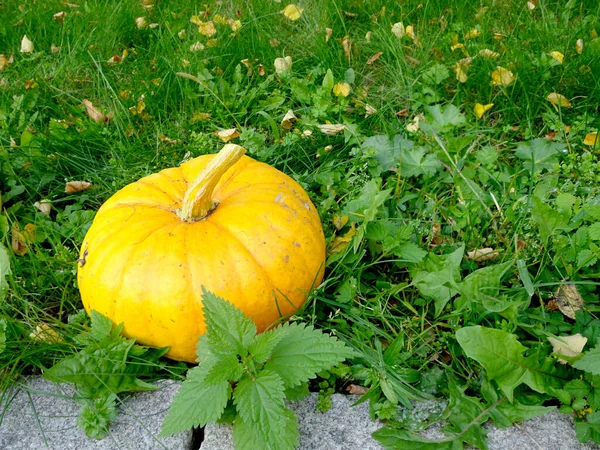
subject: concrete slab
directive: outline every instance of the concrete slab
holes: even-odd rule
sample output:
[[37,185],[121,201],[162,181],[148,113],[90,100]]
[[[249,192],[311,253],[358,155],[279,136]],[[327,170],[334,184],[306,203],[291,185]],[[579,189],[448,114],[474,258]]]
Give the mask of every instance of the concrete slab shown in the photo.
[[[291,409],[295,410],[299,420],[300,438],[299,450],[383,450],[382,446],[371,437],[372,433],[384,425],[379,422],[370,420],[367,402],[354,407],[350,407],[359,397],[336,394],[332,396],[333,408],[324,414],[316,410],[317,394],[312,394],[300,402],[288,404]],[[498,429],[490,425],[486,425],[490,430],[488,437],[490,450],[600,450],[600,445],[591,443],[582,444],[577,441],[572,418],[556,411],[504,429]],[[205,428],[205,438],[199,450],[233,450],[231,427],[223,425],[210,425]],[[426,402],[416,406],[410,413],[403,411],[417,421],[425,420],[431,413],[438,412],[444,408],[444,403]],[[423,435],[431,439],[443,438],[438,426],[431,426]]]
[[[40,450],[44,449],[63,450],[183,450],[191,448],[192,433],[189,432],[166,438],[157,438],[162,423],[172,399],[180,384],[169,380],[158,381],[160,389],[156,391],[139,393],[125,397],[117,418],[112,422],[108,436],[100,441],[88,439],[83,431],[77,427],[77,420],[79,405],[71,399],[74,392],[70,386],[56,384],[39,377],[32,377],[12,392],[8,392],[5,401],[0,407],[0,414],[4,413],[0,427],[0,450]],[[10,402],[5,410],[6,401]]]

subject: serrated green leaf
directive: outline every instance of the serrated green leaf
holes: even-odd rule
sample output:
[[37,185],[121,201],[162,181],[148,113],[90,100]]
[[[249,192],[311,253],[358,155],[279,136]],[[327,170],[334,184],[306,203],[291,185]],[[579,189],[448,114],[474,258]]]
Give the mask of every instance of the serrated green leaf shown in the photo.
[[344,214],[346,214],[354,221],[367,223],[373,221],[379,212],[379,207],[387,200],[393,189],[380,190],[378,183],[374,180],[370,180],[363,186],[359,197],[352,200],[347,203],[344,210]]
[[[250,433],[254,436],[253,441],[258,442],[262,441],[265,445],[256,446],[253,448],[267,448],[280,449],[294,448],[289,446],[289,442],[294,441],[294,436],[297,440],[297,424],[295,420],[295,416],[291,416],[284,404],[285,392],[283,380],[277,373],[267,369],[263,369],[253,379],[248,376],[244,377],[237,385],[234,394],[234,402],[239,416],[234,423],[238,428],[236,443],[240,441]],[[290,427],[290,420],[293,420],[294,427]],[[246,426],[246,424],[253,429],[250,432]]]
[[0,243],[0,301],[4,298],[6,291],[8,288],[8,282],[6,278],[11,272],[9,256],[7,251],[5,247]]
[[554,142],[550,142],[542,138],[536,138],[536,139],[518,144],[514,155],[523,160],[523,168],[533,174],[545,170],[552,170],[554,165],[558,163],[558,155],[564,146]]
[[577,440],[578,439],[580,442],[585,443],[591,440],[596,443],[600,444],[600,412],[593,412],[586,416],[587,421],[581,421],[579,420],[575,422]]
[[223,381],[234,382],[238,382],[243,373],[243,367],[238,358],[237,355],[216,355],[218,356],[213,356],[214,360],[212,367],[206,375],[205,384],[216,384]]
[[100,341],[105,338],[109,336],[113,328],[113,322],[107,317],[92,309],[91,314],[91,329],[90,334],[96,341]]
[[393,253],[401,260],[405,262],[412,263],[418,263],[422,262],[427,255],[427,251],[423,249],[419,246],[411,242],[409,242],[399,246],[394,249]]
[[[445,133],[461,127],[465,126],[466,122],[466,118],[465,117],[456,106],[451,104],[443,106],[439,104],[425,107],[429,121],[428,125],[432,127],[436,131],[440,133]],[[426,130],[425,126],[421,127]]]
[[267,442],[255,425],[247,423],[239,416],[235,419],[233,427],[233,439],[236,450],[254,450],[258,449],[265,450],[290,450],[295,449],[298,445],[298,426],[296,416],[294,412],[286,408],[284,408],[279,425],[281,427],[277,442]]
[[462,260],[464,252],[464,247],[462,246],[450,254],[438,256],[439,255],[429,254],[422,263],[416,264],[410,268],[410,272],[412,279],[412,283],[419,291],[421,295],[427,298],[432,298],[434,301],[436,316],[440,314],[448,302],[457,292],[457,284],[460,280],[460,264]]
[[77,425],[83,430],[88,438],[95,439],[103,439],[108,432],[110,422],[117,417],[118,411],[116,402],[118,397],[114,394],[107,394],[99,398],[92,400],[84,401],[81,408],[77,421]]
[[278,333],[276,328],[262,333],[256,336],[254,340],[248,348],[248,351],[251,356],[254,363],[258,365],[264,363],[271,355],[274,348],[284,335],[283,333]]
[[577,369],[590,373],[594,375],[600,375],[600,344],[592,349],[583,353],[582,355],[572,366]]
[[353,351],[342,342],[315,329],[311,326],[295,323],[287,323],[273,331],[283,334],[282,337],[273,350],[270,358],[263,367],[278,374],[283,381],[286,388],[292,387],[315,377],[318,372],[325,370],[353,356]]
[[213,293],[206,291],[203,287],[203,306],[204,318],[207,329],[206,335],[213,355],[219,352],[226,354],[247,355],[247,348],[253,340],[256,333],[256,327],[253,321],[245,316],[240,310],[226,300],[218,297]]
[[545,203],[539,198],[534,196],[532,199],[532,218],[538,226],[542,243],[546,245],[550,236],[557,230],[568,230],[569,216],[566,214],[560,213]]
[[227,381],[223,381],[213,384],[206,384],[206,376],[214,365],[213,361],[208,361],[189,370],[183,383],[174,398],[161,428],[160,436],[166,436],[195,427],[204,426],[208,423],[216,421],[223,412],[231,395],[231,387]]
[[405,155],[413,151],[415,145],[413,141],[407,139],[402,135],[396,135],[392,137],[385,135],[376,135],[368,138],[362,143],[361,148],[364,155],[368,157],[374,157],[377,161],[382,172],[396,169],[403,159]]
[[591,224],[588,228],[588,232],[590,239],[591,239],[595,241],[600,241],[600,222],[596,222],[598,223]]
[[423,147],[418,147],[410,151],[402,151],[401,169],[401,173],[403,177],[423,176],[427,178],[431,177],[443,167],[441,162],[435,154],[426,152],[428,151]]
[[480,326],[469,326],[457,331],[456,338],[466,355],[478,361],[485,369],[489,379],[495,381],[506,396],[512,403],[514,389],[524,382],[532,389],[541,393],[549,393],[552,389],[561,387],[560,381],[553,376],[550,362],[542,366],[532,357],[526,358],[521,354],[528,349],[518,342],[516,335],[497,329],[488,328]]

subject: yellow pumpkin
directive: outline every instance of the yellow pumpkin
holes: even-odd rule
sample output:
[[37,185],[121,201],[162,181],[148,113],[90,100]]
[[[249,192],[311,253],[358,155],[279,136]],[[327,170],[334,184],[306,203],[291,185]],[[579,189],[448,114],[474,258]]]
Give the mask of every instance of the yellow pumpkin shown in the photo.
[[325,241],[318,213],[304,190],[293,179],[274,168],[244,155],[245,149],[229,143],[218,154],[201,156],[183,164],[140,179],[117,192],[100,208],[83,242],[78,267],[78,282],[83,304],[87,311],[95,310],[124,325],[124,334],[150,346],[170,346],[169,358],[191,362],[195,360],[195,345],[199,336],[205,332],[202,308],[202,286],[231,302],[255,321],[260,332],[301,308],[312,287],[318,285],[323,278],[325,258]]

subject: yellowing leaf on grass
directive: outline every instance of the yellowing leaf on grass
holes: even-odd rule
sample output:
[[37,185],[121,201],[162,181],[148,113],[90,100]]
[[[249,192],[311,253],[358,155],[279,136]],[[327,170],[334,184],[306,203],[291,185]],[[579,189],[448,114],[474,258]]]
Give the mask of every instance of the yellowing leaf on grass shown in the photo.
[[500,66],[497,66],[496,70],[491,73],[492,81],[492,85],[499,85],[506,86],[512,83],[515,78],[513,73],[509,70]]
[[201,21],[198,25],[198,29],[199,33],[205,36],[210,37],[211,37],[216,34],[216,29],[213,22],[212,21],[204,22]]
[[496,259],[499,255],[498,251],[491,248],[483,248],[481,249],[476,249],[472,251],[467,251],[467,258],[475,261],[476,262],[484,262],[490,260]]
[[336,214],[333,217],[333,223],[334,227],[338,230],[340,230],[347,224],[348,220],[348,216],[346,215],[340,216]]
[[456,43],[451,46],[451,50],[453,51],[457,49],[463,49],[464,51],[464,44],[460,43]]
[[242,28],[242,24],[240,20],[238,20],[228,19],[228,22],[227,22],[233,32],[235,33],[241,29]]
[[482,118],[484,114],[494,106],[494,104],[489,104],[483,105],[479,103],[476,103],[474,108],[474,112],[477,118]]
[[36,328],[29,336],[32,340],[37,341],[44,341],[50,343],[63,343],[64,341],[57,332],[53,329],[46,323],[41,324],[36,326]]
[[365,110],[366,112],[364,117],[366,118],[369,117],[374,114],[378,112],[377,111],[375,108],[368,104],[365,104]]
[[350,61],[351,59],[351,42],[349,36],[345,36],[345,37],[341,39],[337,39],[337,40],[342,46],[347,60]]
[[63,11],[62,11],[55,13],[53,16],[53,18],[57,23],[62,24],[64,20],[66,13]]
[[401,38],[406,34],[406,30],[404,25],[402,22],[398,22],[392,25],[391,31],[397,38]]
[[567,98],[562,95],[558,93],[551,93],[545,98],[551,103],[555,106],[555,108],[558,106],[566,108],[571,108],[571,104]]
[[17,223],[14,223],[11,229],[11,247],[15,255],[19,256],[23,256],[27,253],[29,249],[29,244],[35,241],[35,232],[36,226],[30,223],[26,225],[22,231]]
[[148,27],[148,23],[146,18],[144,17],[137,17],[135,20],[136,25],[138,29],[144,29]]
[[297,118],[293,111],[294,110],[289,109],[285,115],[282,120],[281,125],[284,129],[291,129]]
[[379,51],[374,54],[368,59],[366,63],[367,65],[371,65],[380,58],[383,53],[384,52]]
[[26,35],[24,35],[22,39],[21,44],[20,52],[23,53],[32,53],[34,50],[34,46],[32,41],[28,39]]
[[560,53],[562,52],[555,51],[553,51],[549,53],[550,56],[557,61],[562,64],[564,59],[564,54]]
[[573,284],[562,284],[555,293],[555,299],[562,314],[572,319],[575,319],[577,311],[584,308],[584,301],[581,295],[578,291],[577,286]]
[[421,47],[421,45],[420,41],[417,36],[413,26],[412,25],[408,25],[406,28],[406,35],[410,37],[413,40],[414,44],[420,47]]
[[472,58],[465,58],[460,60],[454,65],[453,69],[456,75],[456,79],[461,83],[465,83],[468,79],[468,76],[466,72],[468,68],[472,61]]
[[56,46],[53,42],[50,49],[51,53],[56,53],[60,52],[61,48],[61,47]]
[[5,70],[8,66],[8,58],[6,58],[6,56],[2,54],[0,54],[0,72]]
[[225,17],[218,13],[215,13],[212,18],[213,22],[221,25],[225,25],[227,24],[227,20]]
[[411,123],[406,126],[406,130],[409,132],[415,132],[419,130],[419,123],[421,119],[421,117],[422,116],[418,115],[414,117],[412,123]]
[[577,54],[581,54],[583,51],[584,44],[582,39],[578,39],[576,42],[576,50]]
[[82,102],[86,109],[86,112],[91,119],[98,123],[103,123],[106,119],[105,115],[101,112],[95,107],[94,106],[90,100],[84,99]]
[[339,96],[347,97],[349,94],[351,89],[349,84],[345,82],[341,82],[334,85],[333,90],[334,95]]
[[[570,336],[550,337],[547,338],[553,347],[553,353],[554,353],[568,357],[575,357],[581,354],[587,342],[587,338],[578,333]],[[565,364],[568,362],[561,358],[558,358],[558,363]]]
[[332,35],[333,31],[331,28],[325,28],[325,32],[326,34],[325,38],[325,42],[328,42],[330,39]]
[[222,141],[226,143],[236,138],[240,135],[236,128],[231,128],[233,129],[222,130],[218,131],[215,133]]
[[196,43],[192,44],[189,48],[189,49],[191,52],[195,52],[203,50],[205,47],[201,42],[197,41]]
[[344,131],[345,127],[345,125],[341,124],[320,124],[322,125],[317,125],[321,132],[328,135],[333,135],[338,134],[343,131]]
[[198,16],[195,15],[190,18],[190,21],[192,24],[199,25],[203,22],[199,16]]
[[178,36],[181,40],[185,39],[186,35],[187,35],[187,31],[185,29],[181,29],[177,34]]
[[597,31],[595,29],[592,29],[591,33],[590,31],[590,39],[593,40],[597,39],[599,37]]
[[292,21],[295,21],[301,18],[304,9],[294,4],[290,4],[285,7],[283,11],[283,15],[287,18]]
[[339,252],[345,249],[348,244],[352,239],[352,238],[356,233],[354,225],[352,225],[349,231],[342,236],[338,236],[334,238],[329,247],[328,253],[331,254]]
[[367,42],[371,42],[371,39],[372,33],[373,32],[369,31],[365,34],[365,39]]
[[201,112],[197,112],[192,116],[191,121],[193,123],[199,121],[209,120],[212,117],[210,113]]
[[289,56],[287,56],[283,58],[276,58],[274,62],[275,72],[278,74],[282,74],[287,72],[291,70],[292,64],[292,58]]
[[499,53],[496,52],[489,49],[483,49],[478,52],[478,56],[480,56],[484,58],[488,58],[491,59],[496,58],[500,56]]
[[92,183],[85,181],[69,181],[71,182],[66,182],[64,192],[67,193],[76,193],[91,189],[92,187]]
[[600,137],[598,136],[598,132],[587,133],[583,141],[583,144],[586,145],[591,146],[595,146],[596,144],[600,145]]
[[47,216],[50,216],[51,208],[52,210],[51,202],[50,200],[44,199],[34,203],[34,207],[38,209],[41,213]]
[[465,40],[476,38],[480,36],[480,31],[477,29],[472,29],[465,34]]
[[536,8],[537,0],[529,0],[526,5],[527,7],[530,11],[535,9]]

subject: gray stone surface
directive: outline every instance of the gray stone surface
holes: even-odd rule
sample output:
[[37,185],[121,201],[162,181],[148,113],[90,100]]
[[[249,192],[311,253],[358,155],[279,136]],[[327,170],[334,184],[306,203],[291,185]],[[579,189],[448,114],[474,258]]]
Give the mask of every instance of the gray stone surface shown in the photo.
[[[370,437],[372,433],[384,425],[379,422],[370,420],[367,402],[354,407],[350,407],[359,397],[336,394],[332,396],[333,408],[326,413],[322,413],[316,410],[316,394],[312,394],[301,402],[288,404],[296,412],[299,421],[300,435],[300,450],[380,450],[384,448]],[[486,425],[490,431],[488,435],[490,450],[600,450],[600,445],[591,443],[582,444],[577,441],[572,418],[555,411],[505,429],[497,429],[491,425]],[[231,427],[222,425],[210,425],[205,428],[205,438],[200,450],[234,450],[231,432]],[[444,403],[426,402],[418,405],[409,413],[405,410],[402,414],[410,414],[416,422],[424,420],[432,413],[440,412],[444,407]],[[438,439],[443,437],[439,426],[433,425],[422,434],[429,439]]]
[[[360,397],[337,394],[332,395],[332,407],[329,411],[322,413],[316,409],[317,394],[314,393],[301,401],[287,404],[290,408],[295,411],[299,422],[300,442],[299,450],[380,450],[384,448],[370,436],[383,425],[379,422],[370,421],[368,401],[352,408],[352,404]],[[230,426],[210,424],[205,429],[205,435],[200,450],[234,450]]]
[[79,405],[72,400],[73,391],[70,386],[52,383],[40,377],[32,377],[12,391],[6,392],[4,401],[0,407],[0,450],[41,450],[45,449],[60,450],[183,450],[191,448],[191,432],[183,433],[167,438],[156,438],[173,397],[179,387],[179,383],[166,380],[158,382],[160,389],[155,391],[138,393],[124,398],[120,408],[118,417],[112,422],[108,436],[100,441],[88,439],[82,430],[76,427]]

